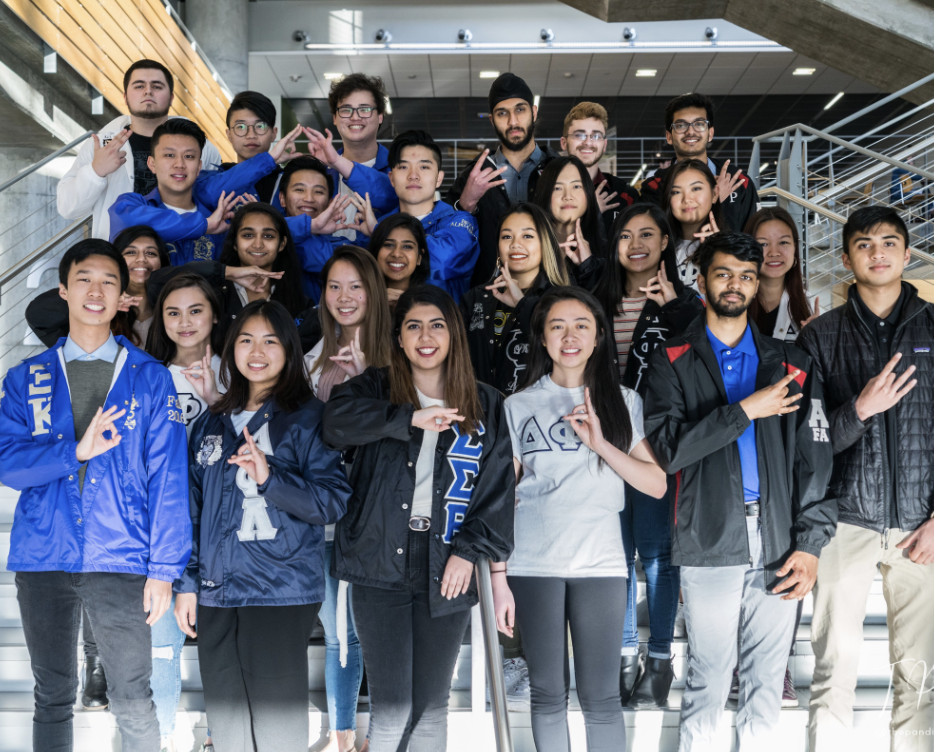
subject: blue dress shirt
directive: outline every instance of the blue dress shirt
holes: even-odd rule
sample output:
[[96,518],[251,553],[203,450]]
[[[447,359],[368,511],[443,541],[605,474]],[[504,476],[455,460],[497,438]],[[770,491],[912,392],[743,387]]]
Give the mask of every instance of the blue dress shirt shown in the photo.
[[82,361],[103,360],[113,363],[119,352],[120,347],[116,341],[114,336],[111,332],[108,340],[100,347],[92,353],[87,353],[68,336],[63,347],[63,356],[66,363],[76,360]]

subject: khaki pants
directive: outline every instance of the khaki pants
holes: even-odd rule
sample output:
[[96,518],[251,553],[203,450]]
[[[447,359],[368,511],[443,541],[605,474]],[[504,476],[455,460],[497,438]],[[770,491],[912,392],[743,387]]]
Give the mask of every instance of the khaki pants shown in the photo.
[[927,752],[934,749],[934,723],[931,685],[934,674],[934,565],[919,565],[911,562],[905,551],[895,547],[910,533],[891,529],[885,541],[881,534],[841,522],[835,536],[821,554],[815,588],[811,638],[816,661],[811,691],[809,728],[810,752],[835,752],[842,749],[861,748],[860,741],[853,733],[853,708],[866,605],[877,567],[881,570],[886,604],[892,674],[889,694],[892,704],[890,749],[897,752]]

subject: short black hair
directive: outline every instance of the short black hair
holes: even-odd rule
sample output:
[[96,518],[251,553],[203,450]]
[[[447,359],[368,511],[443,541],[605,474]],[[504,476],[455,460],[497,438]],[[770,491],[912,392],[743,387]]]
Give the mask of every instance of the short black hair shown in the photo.
[[843,246],[843,252],[848,254],[850,241],[857,235],[867,234],[881,224],[891,224],[903,239],[907,248],[910,244],[908,229],[904,221],[895,209],[884,205],[878,205],[861,208],[851,214],[844,225],[842,234]]
[[708,122],[710,128],[714,127],[714,113],[713,102],[709,96],[693,92],[677,96],[670,100],[666,106],[665,113],[665,130],[670,132],[676,112],[690,108],[695,108],[704,109],[706,114],[705,118]]
[[240,91],[232,100],[226,114],[226,126],[230,128],[232,114],[239,110],[248,110],[271,127],[275,125],[277,112],[274,103],[264,94],[252,91]]
[[283,192],[287,192],[293,175],[300,171],[309,170],[321,173],[326,179],[329,200],[334,194],[334,184],[333,177],[329,174],[327,166],[318,159],[310,156],[303,156],[290,161],[283,170],[279,185],[279,190]]
[[385,114],[387,93],[382,78],[369,76],[362,73],[354,73],[332,81],[328,97],[329,108],[332,116],[336,115],[340,102],[356,91],[368,91],[373,97],[376,110],[379,115]]
[[150,145],[150,150],[154,153],[159,141],[163,136],[174,135],[188,136],[194,138],[197,142],[199,146],[199,150],[203,153],[206,141],[206,137],[202,129],[194,122],[185,118],[179,117],[171,117],[155,129],[152,135]]
[[418,146],[423,146],[429,149],[434,155],[439,171],[442,167],[442,157],[441,150],[427,131],[421,130],[409,130],[398,135],[389,146],[388,164],[391,170],[402,161],[402,150],[407,147]]
[[692,263],[699,268],[701,274],[705,279],[711,265],[714,255],[719,252],[730,255],[741,261],[747,261],[755,264],[758,274],[764,259],[764,254],[761,245],[752,237],[743,233],[727,232],[718,232],[707,238],[699,247],[691,258]]
[[129,282],[128,266],[120,251],[111,243],[102,239],[91,238],[80,241],[66,251],[59,264],[59,282],[67,288],[68,274],[73,266],[82,262],[92,256],[101,256],[111,259],[117,264],[121,282],[121,294],[125,291]]
[[161,71],[165,77],[170,93],[174,93],[174,79],[168,68],[163,64],[153,60],[147,59],[143,59],[135,62],[127,69],[124,75],[123,85],[124,93],[128,92],[128,87],[133,73],[137,70],[144,69],[152,69]]

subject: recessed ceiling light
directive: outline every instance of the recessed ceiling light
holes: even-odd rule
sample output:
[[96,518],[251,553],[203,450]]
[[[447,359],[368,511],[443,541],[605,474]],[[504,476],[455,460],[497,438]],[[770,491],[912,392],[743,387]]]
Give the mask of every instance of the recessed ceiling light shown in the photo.
[[636,77],[656,77],[657,69],[638,69],[636,72]]
[[563,74],[565,78],[571,78],[575,75],[571,72],[566,72]]
[[479,76],[482,79],[493,79],[498,78],[500,74],[499,71],[480,71]]
[[326,80],[334,80],[342,78],[344,74],[337,72],[325,72],[322,77]]
[[812,75],[816,72],[816,68],[800,67],[793,70],[793,75],[798,76],[808,76]]

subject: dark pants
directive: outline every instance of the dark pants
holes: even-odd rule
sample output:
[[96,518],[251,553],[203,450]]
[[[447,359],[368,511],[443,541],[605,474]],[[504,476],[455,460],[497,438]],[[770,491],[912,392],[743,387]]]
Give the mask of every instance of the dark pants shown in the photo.
[[85,609],[82,609],[82,634],[85,658],[89,659],[98,657],[98,649],[96,639],[94,636],[92,627]]
[[570,681],[568,642],[568,624],[573,642],[576,684],[585,724],[588,752],[623,752],[626,748],[626,732],[619,687],[619,648],[626,614],[627,580],[621,577],[564,578],[516,576],[507,578],[516,602],[516,619],[522,630],[524,648],[529,671],[532,733],[537,752],[569,752],[570,746],[567,710]]
[[321,604],[287,606],[263,606],[224,608],[198,606],[198,651],[205,705],[217,749],[229,752],[307,752],[309,741],[308,691],[309,687],[307,650],[309,637]]
[[368,677],[370,703],[369,750],[374,752],[442,752],[446,749],[448,703],[452,676],[470,615],[469,609],[450,615],[432,618],[429,609],[428,532],[410,532],[405,589],[394,590],[354,585],[352,592],[353,611]]
[[[159,727],[150,687],[151,668],[151,630],[142,607],[146,576],[112,573],[19,572],[15,578],[25,637],[35,681],[35,712],[33,724],[33,749],[45,752],[70,752],[73,747],[73,713],[78,683],[76,654],[81,612],[85,608],[96,632],[99,652],[107,677],[110,705],[121,733],[124,750],[136,752],[158,752],[160,745]],[[161,618],[173,618],[170,613]]]

